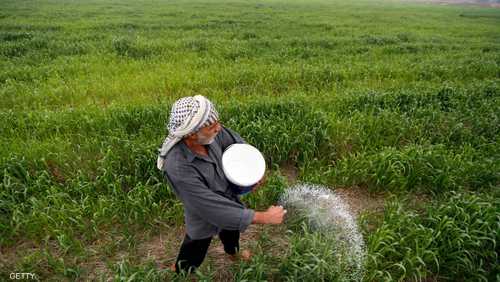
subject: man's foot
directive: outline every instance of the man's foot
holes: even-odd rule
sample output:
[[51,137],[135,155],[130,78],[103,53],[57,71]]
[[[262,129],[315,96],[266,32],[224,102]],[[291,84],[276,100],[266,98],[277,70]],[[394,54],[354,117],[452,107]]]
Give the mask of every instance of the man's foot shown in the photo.
[[241,259],[245,261],[250,261],[252,256],[252,253],[248,250],[243,250],[240,255]]
[[251,259],[252,254],[251,253],[249,250],[243,250],[239,253],[234,254],[236,255],[229,255],[229,257],[233,262],[240,261],[250,261]]

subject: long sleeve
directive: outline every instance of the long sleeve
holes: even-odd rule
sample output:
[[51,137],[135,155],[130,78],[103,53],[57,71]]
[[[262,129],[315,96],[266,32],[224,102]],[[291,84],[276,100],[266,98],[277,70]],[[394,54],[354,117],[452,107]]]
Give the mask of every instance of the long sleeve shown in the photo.
[[[239,230],[243,233],[251,223],[254,216],[254,211],[246,208],[241,204],[231,200],[211,190],[205,183],[194,167],[186,165],[182,167],[182,173],[177,173],[180,167],[176,167],[172,173],[167,173],[168,178],[175,190],[177,195],[183,203],[187,212],[193,214],[214,225],[222,229],[231,230]],[[189,177],[182,177],[182,175],[189,175]]]

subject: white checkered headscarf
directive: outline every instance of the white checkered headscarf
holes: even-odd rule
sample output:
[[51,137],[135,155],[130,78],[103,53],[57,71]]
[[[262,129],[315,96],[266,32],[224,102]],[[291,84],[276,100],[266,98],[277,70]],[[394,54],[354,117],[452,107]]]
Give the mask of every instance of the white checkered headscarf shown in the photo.
[[164,166],[166,156],[172,147],[188,135],[195,132],[204,127],[212,124],[218,120],[218,113],[212,103],[208,99],[201,95],[197,95],[192,97],[185,97],[178,100],[174,103],[171,110],[169,122],[167,127],[169,132],[163,143],[158,155],[157,164],[158,169],[162,170]]

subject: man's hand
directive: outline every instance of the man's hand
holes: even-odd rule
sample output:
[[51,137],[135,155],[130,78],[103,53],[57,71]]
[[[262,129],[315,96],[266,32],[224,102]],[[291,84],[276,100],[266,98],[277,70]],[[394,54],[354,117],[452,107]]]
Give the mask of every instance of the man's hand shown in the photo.
[[287,211],[281,206],[272,206],[269,208],[264,212],[255,212],[254,218],[252,222],[252,223],[263,224],[280,224],[283,222],[283,218]]
[[267,214],[268,224],[280,224],[283,222],[283,218],[286,212],[286,210],[281,206],[271,206],[266,212]]

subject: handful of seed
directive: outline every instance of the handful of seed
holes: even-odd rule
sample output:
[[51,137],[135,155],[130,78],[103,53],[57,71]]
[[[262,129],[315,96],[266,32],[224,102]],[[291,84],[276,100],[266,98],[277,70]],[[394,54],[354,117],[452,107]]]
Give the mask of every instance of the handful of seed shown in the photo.
[[350,278],[354,281],[362,281],[365,255],[365,245],[361,234],[358,229],[355,218],[349,211],[348,207],[342,199],[332,191],[326,187],[308,184],[299,184],[285,190],[279,201],[281,205],[289,211],[287,218],[287,224],[295,225],[304,221],[312,232],[319,232],[332,239],[336,242],[335,249],[332,250],[340,263],[344,264],[350,273]]

